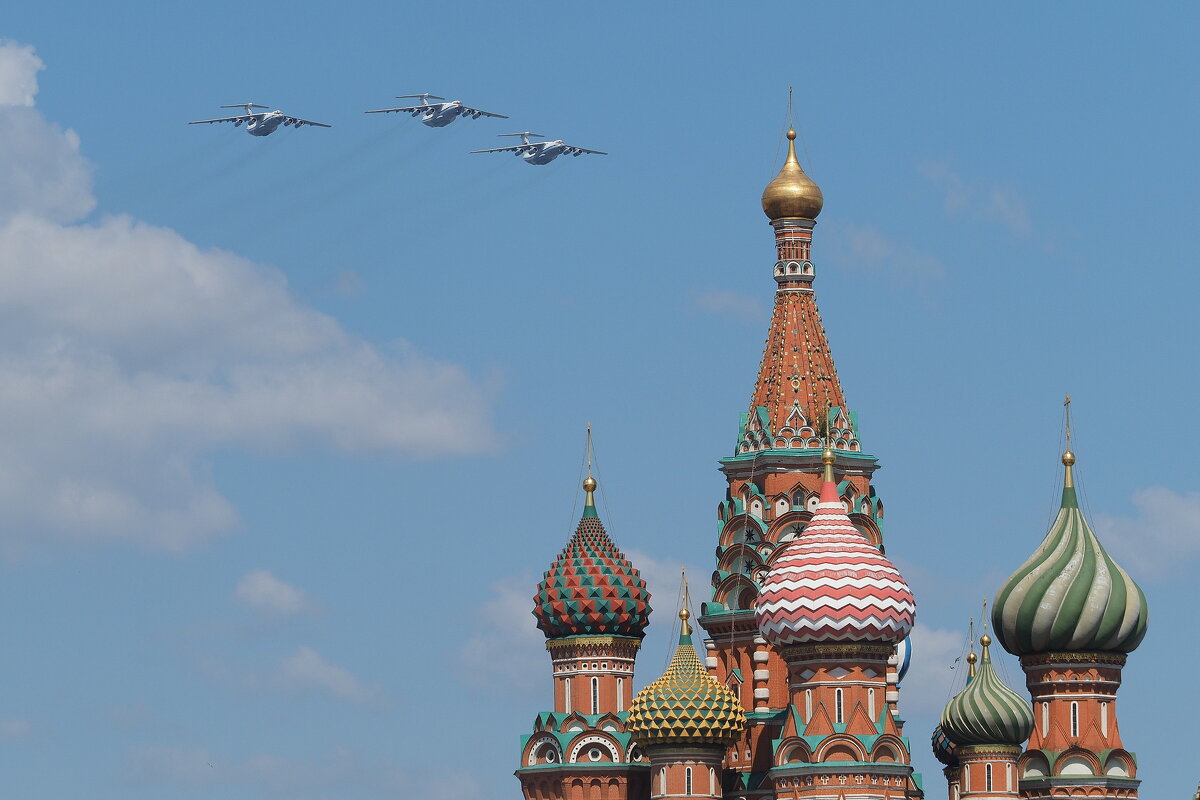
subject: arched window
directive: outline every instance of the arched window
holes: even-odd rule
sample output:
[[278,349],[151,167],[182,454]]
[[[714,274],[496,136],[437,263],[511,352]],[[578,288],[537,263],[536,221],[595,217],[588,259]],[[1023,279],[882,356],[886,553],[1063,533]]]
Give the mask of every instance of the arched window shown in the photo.
[[805,691],[805,723],[811,721],[813,712],[812,691],[813,690],[809,689]]
[[985,791],[989,792],[993,791],[993,768],[991,763],[985,765]]
[[1078,704],[1076,701],[1072,701],[1070,705],[1070,735],[1074,737],[1079,735],[1078,714]]
[[1108,702],[1101,702],[1100,707],[1100,722],[1102,735],[1106,737],[1108,734]]
[[599,682],[597,677],[591,677],[591,714],[599,714]]
[[843,691],[840,687],[835,690],[835,723],[844,723],[843,714]]
[[966,791],[970,792],[970,764],[964,764],[962,767],[962,776],[961,785]]
[[624,678],[618,677],[617,680],[617,711],[620,712],[624,710]]
[[1006,775],[1005,779],[1006,783],[1006,791],[1011,791],[1013,787],[1012,784],[1012,770],[1013,766],[1012,763],[1006,763]]
[[1048,734],[1049,720],[1049,707],[1047,702],[1043,702],[1041,707],[1042,727],[1042,735],[1045,736]]
[[569,677],[563,680],[564,700],[564,707],[565,713],[571,713],[572,709],[571,684],[570,678]]
[[875,689],[868,689],[868,714],[873,723],[876,717],[875,704]]
[[691,767],[687,767],[685,770],[685,795],[690,797],[693,793],[693,772]]
[[716,798],[717,794],[715,772],[714,768],[710,767],[709,774],[709,794]]
[[667,781],[666,768],[660,768],[660,790],[659,794],[664,797],[667,793]]

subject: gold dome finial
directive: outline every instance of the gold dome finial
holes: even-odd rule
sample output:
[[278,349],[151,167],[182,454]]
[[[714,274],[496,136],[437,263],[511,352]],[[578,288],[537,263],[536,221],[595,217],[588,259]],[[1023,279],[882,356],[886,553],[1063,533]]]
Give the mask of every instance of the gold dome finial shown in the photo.
[[763,211],[772,220],[791,218],[815,219],[823,208],[823,195],[820,188],[804,171],[798,161],[795,150],[796,130],[790,126],[787,133],[788,145],[788,154],[785,163],[778,174],[764,190],[761,200]]
[[594,507],[594,493],[597,486],[597,482],[592,475],[592,448],[591,425],[588,421],[586,428],[586,439],[587,475],[582,485],[586,493],[585,502],[585,507]]
[[1064,488],[1073,488],[1073,465],[1075,464],[1076,458],[1071,448],[1070,406],[1072,401],[1068,393],[1064,399],[1065,415],[1066,447],[1061,459],[1065,469],[1064,480]]
[[686,576],[686,569],[681,567],[682,592],[683,596],[682,606],[678,615],[681,622],[681,637],[690,636],[692,630],[689,622],[690,616],[690,596]]
[[985,653],[992,642],[992,638],[988,634],[984,633],[980,639],[980,643]]

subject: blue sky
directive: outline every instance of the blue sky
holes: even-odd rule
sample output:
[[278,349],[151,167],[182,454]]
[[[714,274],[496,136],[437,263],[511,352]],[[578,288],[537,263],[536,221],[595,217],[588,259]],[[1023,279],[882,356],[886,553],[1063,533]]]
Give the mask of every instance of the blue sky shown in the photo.
[[[719,458],[729,453],[752,386],[770,311],[774,246],[757,198],[782,161],[787,87],[794,84],[802,161],[827,198],[814,241],[818,301],[865,448],[880,457],[889,549],[918,596],[917,663],[901,704],[931,798],[943,789],[925,740],[947,695],[969,615],[1038,544],[1057,504],[1062,395],[1069,390],[1086,508],[1109,549],[1145,588],[1152,610],[1149,636],[1128,663],[1119,711],[1124,742],[1138,754],[1144,795],[1188,796],[1194,789],[1179,693],[1198,656],[1191,577],[1200,556],[1200,438],[1193,414],[1196,208],[1194,5],[1161,6],[1154,15],[1088,3],[996,8],[758,5],[752,14],[705,6],[402,5],[26,3],[7,11],[0,30],[0,594],[6,649],[0,664],[0,771],[12,796],[123,798],[515,797],[518,737],[549,702],[548,662],[528,611],[535,582],[575,526],[584,422],[594,423],[605,523],[649,579],[658,600],[638,674],[647,683],[665,667],[679,565],[702,577],[711,569]],[[459,98],[512,119],[461,121],[443,129],[362,111],[423,90]],[[255,138],[228,127],[183,125],[249,99],[335,126]],[[465,155],[524,128],[612,154],[531,168],[505,155]],[[1019,667],[1005,660],[1002,672],[1019,689]]]

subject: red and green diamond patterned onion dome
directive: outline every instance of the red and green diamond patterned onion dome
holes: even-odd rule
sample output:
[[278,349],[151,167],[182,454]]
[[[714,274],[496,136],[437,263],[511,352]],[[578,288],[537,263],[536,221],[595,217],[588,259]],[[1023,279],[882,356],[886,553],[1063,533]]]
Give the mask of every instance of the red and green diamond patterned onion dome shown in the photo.
[[825,450],[826,473],[819,504],[806,528],[774,561],[758,595],[755,617],[762,636],[776,647],[813,643],[896,643],[907,637],[914,623],[915,603],[911,590],[895,566],[854,527],[843,508],[832,473],[833,453]]
[[959,761],[956,754],[956,744],[948,738],[940,723],[934,729],[931,739],[931,745],[933,753],[939,762],[948,767],[959,767]]
[[584,512],[574,535],[539,583],[533,612],[538,626],[548,639],[589,634],[643,638],[651,610],[649,603],[650,596],[645,581],[608,536],[594,506],[595,481],[589,477],[584,483],[587,496]]
[[981,639],[982,653],[977,673],[958,694],[953,697],[944,709],[941,717],[940,728],[956,746],[985,745],[1023,745],[1029,737],[1034,727],[1034,718],[1029,702],[1003,683],[995,672],[989,653],[991,637],[985,634]]
[[1069,449],[1062,458],[1066,469],[1061,508],[1043,542],[1024,565],[1001,586],[992,613],[994,631],[1001,645],[1014,655],[1069,651],[1132,652],[1144,638],[1148,622],[1148,606],[1143,592],[1104,550],[1079,508],[1072,472],[1075,457]]
[[678,646],[670,665],[660,678],[637,693],[633,699],[626,723],[626,730],[634,741],[643,747],[658,745],[709,745],[726,746],[739,738],[746,726],[746,715],[735,693],[712,677],[701,664],[692,641],[687,609],[679,613],[683,623]]

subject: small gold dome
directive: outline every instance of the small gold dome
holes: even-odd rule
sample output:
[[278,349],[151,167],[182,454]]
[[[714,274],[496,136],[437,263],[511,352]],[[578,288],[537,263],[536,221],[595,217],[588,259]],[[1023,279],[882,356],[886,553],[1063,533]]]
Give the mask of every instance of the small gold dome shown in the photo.
[[1063,465],[1068,467],[1073,466],[1076,460],[1074,453],[1068,449],[1063,453],[1062,457],[1062,461]]
[[797,133],[790,127],[787,136],[789,142],[787,159],[779,173],[768,185],[762,195],[762,209],[771,220],[786,218],[816,219],[823,207],[823,195],[818,185],[803,171],[796,157],[794,141]]
[[594,492],[597,487],[597,483],[595,479],[589,476],[584,480],[582,487],[586,492]]

